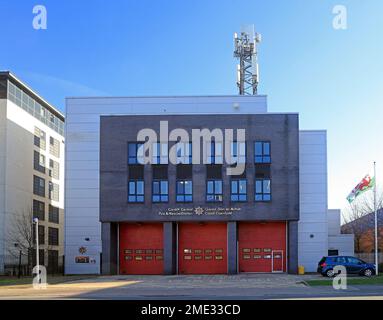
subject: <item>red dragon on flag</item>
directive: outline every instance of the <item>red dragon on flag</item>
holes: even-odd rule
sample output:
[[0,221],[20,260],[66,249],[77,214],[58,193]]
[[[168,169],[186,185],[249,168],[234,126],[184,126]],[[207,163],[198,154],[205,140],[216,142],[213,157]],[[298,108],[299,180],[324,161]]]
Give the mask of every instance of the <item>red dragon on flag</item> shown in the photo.
[[368,175],[366,175],[362,180],[351,192],[348,196],[347,199],[350,204],[361,194],[369,190],[374,187],[375,183],[375,177],[372,177],[372,178]]

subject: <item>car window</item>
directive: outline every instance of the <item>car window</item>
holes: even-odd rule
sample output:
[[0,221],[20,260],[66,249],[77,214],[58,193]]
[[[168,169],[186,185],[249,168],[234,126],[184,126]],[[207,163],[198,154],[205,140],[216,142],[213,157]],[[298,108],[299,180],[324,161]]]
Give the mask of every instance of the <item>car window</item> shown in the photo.
[[339,264],[343,264],[347,263],[347,261],[345,257],[337,257],[337,261],[335,261]]
[[356,258],[352,257],[348,257],[348,262],[352,264],[360,264],[360,260]]

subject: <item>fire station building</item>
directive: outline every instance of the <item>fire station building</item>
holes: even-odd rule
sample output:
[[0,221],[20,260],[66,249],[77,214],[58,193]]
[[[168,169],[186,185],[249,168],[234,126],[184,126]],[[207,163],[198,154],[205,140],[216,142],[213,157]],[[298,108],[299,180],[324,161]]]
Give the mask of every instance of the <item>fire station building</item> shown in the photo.
[[[266,96],[252,96],[85,98],[67,98],[66,137],[65,261],[67,274],[234,274],[244,272],[283,272],[296,273],[298,265],[304,265],[308,271],[314,271],[317,263],[321,257],[328,254],[329,245],[327,195],[326,131],[299,131],[299,115],[295,113],[268,113]],[[235,133],[228,141],[212,134],[212,139],[185,142],[179,137],[171,137],[174,129],[181,129],[191,138],[196,129],[208,132],[231,130]],[[137,136],[142,129],[148,129],[159,138],[152,147],[150,164],[145,162],[144,141]],[[227,154],[243,166],[243,170],[234,174],[230,171],[236,165],[225,161]],[[237,129],[243,129],[245,140],[236,140]],[[175,161],[169,161],[169,155],[174,151]],[[161,127],[165,122],[167,131],[165,135]]]

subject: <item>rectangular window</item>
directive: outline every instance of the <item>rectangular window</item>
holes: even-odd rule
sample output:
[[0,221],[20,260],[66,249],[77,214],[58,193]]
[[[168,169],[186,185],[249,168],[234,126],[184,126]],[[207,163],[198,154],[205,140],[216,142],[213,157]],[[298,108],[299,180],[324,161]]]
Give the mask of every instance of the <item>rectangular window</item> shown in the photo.
[[37,200],[33,200],[33,217],[35,217],[42,221],[46,220],[45,219],[45,206],[44,202],[42,202]]
[[44,150],[46,149],[46,133],[42,130],[36,127],[35,126],[34,133],[34,144],[41,149]]
[[169,198],[168,181],[164,180],[155,180],[154,182],[153,180],[152,198],[152,202],[157,203],[164,203],[168,202]]
[[60,142],[52,137],[50,137],[50,140],[49,153],[58,158],[60,157]]
[[52,245],[57,246],[59,245],[59,230],[60,229],[56,228],[49,227],[48,230],[48,245]]
[[271,149],[270,142],[257,141],[256,143],[255,141],[255,163],[271,163]]
[[256,179],[255,182],[255,201],[258,202],[267,202],[271,201],[271,180],[269,179]]
[[168,144],[166,143],[153,143],[153,148],[152,146],[153,151],[152,164],[168,164]]
[[178,180],[176,184],[176,201],[179,202],[192,202],[193,200],[192,181],[190,180]]
[[177,164],[192,164],[192,143],[188,142],[178,142],[176,146],[176,150],[177,154],[176,153]]
[[49,182],[49,199],[50,199],[54,201],[59,201],[59,185],[55,183],[51,182]]
[[33,179],[33,193],[36,195],[43,197],[45,197],[45,179],[41,178],[37,176],[34,176]]
[[59,163],[51,159],[49,161],[49,176],[53,178],[58,180],[60,175],[59,174]]
[[246,142],[231,142],[231,163],[233,164],[237,163],[241,164],[245,164],[246,162]]
[[40,172],[45,174],[45,156],[36,151],[34,151],[34,169]]
[[57,274],[59,271],[59,252],[56,250],[48,250],[48,273],[52,274]]
[[49,205],[49,222],[50,222],[54,223],[59,224],[59,208],[55,207],[51,205]]
[[212,141],[214,142],[207,142],[206,145],[206,153],[205,151],[206,157],[206,164],[223,164],[223,144],[222,142],[218,142]]
[[128,184],[128,202],[133,203],[144,203],[144,181],[142,180],[130,180]]
[[142,143],[128,143],[128,164],[144,164],[144,144]]
[[334,249],[330,249],[329,251],[328,249],[328,256],[337,256],[339,255],[339,251]]
[[222,202],[223,200],[223,190],[222,186],[223,184],[222,180],[208,180],[207,182],[207,186],[206,201],[209,202]]
[[241,180],[232,180],[231,183],[231,201],[234,202],[246,202],[247,200],[247,180],[243,179],[239,179]]

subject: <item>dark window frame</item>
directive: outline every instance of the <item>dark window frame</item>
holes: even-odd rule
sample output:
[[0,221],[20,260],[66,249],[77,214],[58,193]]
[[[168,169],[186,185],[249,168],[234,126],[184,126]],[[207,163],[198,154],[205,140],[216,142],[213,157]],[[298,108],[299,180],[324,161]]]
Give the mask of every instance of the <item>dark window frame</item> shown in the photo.
[[51,181],[49,181],[48,186],[48,198],[51,200],[58,202],[60,201],[60,185]]
[[[39,171],[41,173],[45,174],[46,172],[46,159],[45,155],[44,155],[39,152],[35,150],[34,151],[34,170]],[[43,157],[44,161],[44,162],[43,166],[40,162],[40,158]]]
[[52,159],[50,159],[49,162],[49,176],[57,180],[59,180],[60,176],[60,163]]
[[[233,202],[241,202],[243,203],[248,201],[248,195],[247,197],[248,188],[247,183],[248,183],[247,179],[243,178],[239,179],[231,179],[230,184],[230,201]],[[245,187],[246,189],[244,193],[241,193],[240,190],[240,184],[241,182],[245,182]],[[233,190],[233,183],[236,183],[237,185],[236,190]],[[238,198],[233,198],[233,197],[237,197]],[[242,195],[242,199],[241,197]]]
[[[33,194],[38,196],[45,197],[46,197],[46,188],[45,179],[40,177],[36,175],[34,175],[33,178]],[[40,184],[41,180],[42,181],[44,182],[44,186],[42,187]]]
[[[191,179],[177,179],[176,182],[176,202],[179,203],[192,203],[193,201],[193,180]],[[189,183],[190,181],[191,185],[191,193],[186,193],[185,187],[185,183]],[[180,185],[179,183],[184,183],[183,187],[183,191],[182,193],[179,189]],[[179,197],[181,198],[183,199],[179,199]]]
[[60,210],[59,208],[54,206],[50,204],[49,205],[49,216],[48,221],[52,223],[59,224],[59,218]]
[[35,127],[34,132],[34,145],[43,150],[46,150],[46,132],[37,127]]
[[[176,145],[176,161],[177,165],[179,164],[183,164],[188,165],[192,164],[192,160],[193,148],[192,142],[177,142]],[[183,155],[179,155],[179,151],[183,150],[180,148],[181,144],[183,146],[185,154]],[[188,146],[189,150],[189,155],[186,154],[186,146]]]
[[59,228],[49,227],[48,228],[48,245],[57,246],[59,246]]
[[[169,201],[169,184],[168,180],[156,179],[155,178],[152,182],[152,202],[155,203],[168,203]],[[167,188],[167,193],[162,193],[162,183],[165,183],[165,181],[167,185],[166,190]],[[154,192],[155,188],[155,184],[159,184],[158,189],[159,189],[159,193],[156,193]],[[155,200],[155,197],[158,197],[158,200]]]
[[[37,217],[39,220],[44,221],[45,221],[45,203],[41,201],[34,199],[33,200],[33,217]],[[41,207],[42,205],[42,209]]]
[[[211,203],[222,203],[223,201],[223,180],[221,179],[208,179],[206,182],[206,202]],[[216,182],[220,182],[221,184],[221,192],[216,192]],[[212,183],[213,188],[213,192],[209,192],[209,183]],[[221,198],[220,200],[216,200],[216,197],[218,197],[221,196]],[[209,196],[213,198],[209,199]]]
[[[224,161],[224,143],[220,141],[210,141],[212,142],[207,142],[207,148],[210,148],[210,156],[208,152],[206,155],[207,159],[206,160],[206,164],[208,164],[212,165],[217,164],[222,165]],[[221,146],[221,154],[219,155],[216,154],[216,146],[217,144]],[[217,157],[220,160],[218,161],[217,162]]]
[[[137,203],[141,204],[145,202],[145,181],[141,179],[132,179],[128,180],[128,203]],[[137,193],[137,185],[138,183],[142,183],[142,193]],[[134,183],[134,193],[131,193],[131,183]]]
[[[271,162],[271,142],[269,141],[255,141],[254,144],[254,163],[257,164],[270,164]],[[257,154],[257,144],[262,144],[262,150],[261,154]],[[268,145],[268,153],[265,153],[265,145]]]
[[60,142],[59,140],[54,138],[55,137],[50,136],[49,139],[49,153],[57,158],[60,158]]
[[[271,178],[256,178],[254,184],[254,198],[255,202],[271,202],[272,200],[272,189],[271,184],[272,186],[272,182]],[[269,192],[265,192],[264,184],[265,182],[269,182],[270,186],[269,188],[270,190]],[[260,182],[261,184],[261,188],[260,193],[257,187],[257,182]]]
[[[138,157],[138,149],[145,144],[142,142],[128,142],[128,164],[131,165],[140,165],[144,164],[139,161],[140,157]],[[134,146],[135,148],[135,154],[133,155],[130,154],[130,146]],[[143,157],[144,159],[144,154]],[[144,160],[143,158],[142,160]]]

